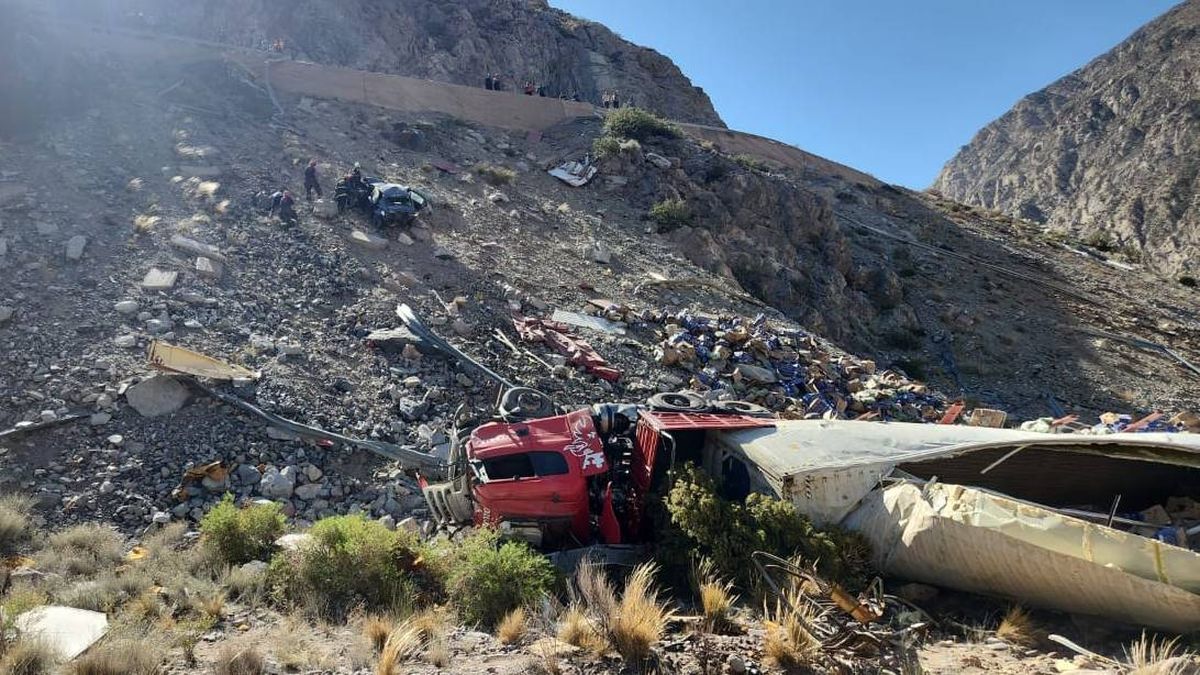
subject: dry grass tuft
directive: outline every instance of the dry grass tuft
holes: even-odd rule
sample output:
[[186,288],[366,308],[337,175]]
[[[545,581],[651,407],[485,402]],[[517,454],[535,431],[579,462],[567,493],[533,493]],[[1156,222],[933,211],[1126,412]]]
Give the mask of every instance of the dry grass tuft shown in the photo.
[[1042,629],[1027,610],[1020,606],[1013,606],[1006,613],[995,633],[997,637],[1015,645],[1031,648],[1036,647],[1041,641]]
[[715,572],[712,562],[706,559],[696,565],[694,575],[697,585],[698,594],[704,618],[704,629],[711,632],[722,632],[731,626],[730,612],[738,597],[732,591],[732,582],[723,582]]
[[382,652],[389,636],[395,627],[394,621],[390,617],[377,615],[371,615],[364,619],[362,630],[364,635],[368,640],[374,649],[376,653]]
[[579,648],[587,652],[598,655],[602,654],[609,648],[606,640],[586,614],[579,606],[572,604],[558,619],[556,634],[558,639],[565,643]]
[[209,198],[213,197],[221,187],[219,182],[213,181],[202,181],[196,187],[196,193],[201,196]]
[[1193,652],[1179,649],[1178,638],[1161,639],[1148,636],[1144,633],[1125,649],[1129,675],[1181,675],[1200,671],[1200,656]]
[[230,598],[236,600],[241,604],[253,607],[258,605],[266,595],[266,572],[252,567],[240,566],[234,566],[226,569],[222,576],[220,585],[227,590]]
[[590,562],[586,562],[578,566],[575,580],[578,593],[583,607],[596,617],[609,617],[616,611],[618,606],[615,591],[599,565]]
[[268,651],[283,669],[289,672],[308,672],[314,670],[331,670],[336,668],[336,659],[324,643],[318,630],[320,626],[315,626],[294,613],[288,616],[270,632],[267,639]]
[[54,667],[55,657],[54,652],[44,643],[34,640],[24,640],[18,639],[6,647],[0,660],[0,673],[7,675],[49,675]]
[[433,607],[419,611],[409,617],[408,621],[417,631],[422,640],[428,641],[445,634],[449,627],[450,621],[445,610]]
[[561,658],[553,640],[543,640],[533,647],[533,651],[538,660],[534,664],[535,671],[541,675],[561,675],[562,671]]
[[162,218],[158,216],[145,214],[139,214],[133,218],[133,225],[136,232],[141,233],[147,233],[152,231],[162,222]]
[[424,660],[428,663],[440,669],[444,669],[448,667],[452,659],[452,655],[448,646],[444,638],[440,637],[432,641],[424,655]]
[[223,592],[217,591],[205,596],[198,598],[195,605],[197,609],[202,615],[218,620],[221,618],[225,607],[226,597]]
[[0,557],[15,552],[17,545],[29,537],[30,526],[29,515],[32,504],[31,500],[26,497],[18,495],[6,495],[0,498]]
[[252,645],[242,645],[226,644],[218,654],[214,666],[215,675],[260,675],[266,671],[266,665],[263,656]]
[[67,528],[49,536],[48,547],[39,555],[40,569],[60,572],[69,575],[91,576],[104,569],[111,569],[123,561],[125,549],[122,536],[113,528],[97,524],[83,524]]
[[157,673],[164,654],[157,645],[130,640],[123,640],[99,646],[88,651],[73,662],[68,672],[72,675],[153,675]]
[[409,621],[405,621],[395,627],[389,635],[381,652],[376,668],[376,675],[394,675],[397,666],[407,661],[420,651],[423,642],[420,630]]
[[124,608],[127,615],[138,621],[153,622],[162,618],[166,613],[166,606],[160,601],[158,592],[153,589],[148,589],[128,602]]
[[516,177],[516,172],[505,167],[488,164],[479,164],[474,167],[474,171],[488,184],[494,186],[499,186],[506,185],[513,182]]
[[502,644],[510,645],[521,642],[527,633],[527,613],[523,607],[517,607],[509,612],[502,618],[497,627],[497,637]]
[[627,662],[641,662],[649,656],[652,645],[659,640],[673,614],[661,600],[653,579],[658,569],[653,563],[638,565],[630,575],[614,613],[610,614],[607,626],[612,644]]
[[764,611],[766,628],[763,647],[764,659],[782,669],[793,669],[810,663],[819,655],[820,643],[808,630],[806,626],[814,619],[812,612],[799,593],[790,593],[788,599],[792,610],[778,600],[773,612],[768,608]]

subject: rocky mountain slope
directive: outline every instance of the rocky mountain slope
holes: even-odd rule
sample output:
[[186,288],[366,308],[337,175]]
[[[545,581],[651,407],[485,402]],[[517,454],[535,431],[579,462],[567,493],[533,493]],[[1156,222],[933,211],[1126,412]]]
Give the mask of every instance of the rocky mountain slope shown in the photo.
[[[181,537],[223,495],[276,501],[294,529],[334,514],[357,514],[428,536],[431,525],[416,481],[396,463],[357,449],[309,443],[197,388],[165,384],[145,362],[150,340],[165,340],[262,372],[257,383],[218,389],[273,412],[339,433],[437,454],[459,406],[480,415],[495,403],[493,384],[440,355],[392,349],[370,337],[374,329],[396,326],[395,305],[409,303],[441,334],[510,380],[537,387],[568,408],[603,401],[640,402],[653,392],[685,388],[760,402],[786,416],[937,418],[951,398],[1008,410],[1017,418],[1113,410],[1132,414],[1185,408],[1200,396],[1200,380],[1169,354],[1144,347],[1154,341],[1193,357],[1200,348],[1194,291],[1067,251],[1031,224],[905,190],[729,154],[685,136],[619,143],[590,185],[570,188],[543,170],[592,151],[603,130],[599,118],[583,118],[528,135],[441,117],[280,94],[276,103],[246,73],[219,58],[131,59],[104,52],[81,53],[26,17],[0,26],[28,36],[14,52],[20,77],[0,82],[23,92],[68,64],[79,85],[66,96],[28,106],[40,123],[0,137],[0,428],[35,423],[0,437],[0,495],[28,494],[39,529],[102,522],[119,529],[116,565],[128,544],[150,545],[166,531]],[[194,655],[139,623],[119,626],[142,643],[161,643],[167,673],[210,671],[228,643],[260,642],[273,671],[363,673],[376,658],[357,654],[358,626],[295,621],[268,604],[230,593],[228,606],[216,608]],[[435,204],[412,227],[375,229],[362,214],[320,215],[301,200],[299,223],[290,228],[265,215],[253,195],[285,186],[300,193],[302,169],[314,157],[328,197],[333,180],[358,160],[367,173],[421,188]],[[567,364],[565,355],[515,336],[513,315],[549,318],[555,310],[600,312],[622,321],[624,334],[575,328],[622,376],[614,383]],[[984,647],[939,629],[919,654],[925,672],[1049,672],[1062,654],[1011,646],[992,636]],[[731,672],[761,672],[763,623],[748,612],[746,635],[706,638],[672,628],[662,647],[666,672],[706,672],[723,661]],[[451,671],[474,673],[530,672],[541,654],[534,644],[506,645],[472,629],[446,626]],[[759,313],[773,344],[767,355],[735,356],[716,340],[715,316],[752,321]],[[957,624],[993,623],[1004,606],[942,593]],[[613,659],[571,653],[563,657],[562,673],[614,672]],[[95,586],[92,579],[53,580],[58,589]],[[443,672],[431,657],[403,672]],[[673,218],[650,217],[664,203],[679,203]],[[920,586],[923,608],[936,590]]]
[[500,74],[506,90],[518,90],[526,80],[544,85],[549,96],[578,94],[582,100],[599,103],[602,91],[616,89],[625,100],[681,121],[724,126],[707,95],[690,81],[670,59],[651,49],[630,43],[600,24],[580,19],[548,6],[543,0],[472,0],[450,3],[427,0],[374,1],[370,0],[338,1],[232,0],[198,3],[176,0],[125,0],[102,4],[70,0],[57,6],[74,18],[167,32],[250,48],[264,48],[278,38],[284,41],[285,51],[292,58],[482,87],[487,72]]
[[1196,95],[1196,72],[1200,64],[1200,2],[1189,0],[1142,28],[1111,51],[1042,90],[1023,98],[1013,109],[981,130],[944,168],[932,188],[952,199],[1040,222],[1102,248],[1122,249],[1155,269],[1192,275],[1200,255],[1200,198],[1196,188],[1200,167],[1195,158],[1200,148],[1200,100]]

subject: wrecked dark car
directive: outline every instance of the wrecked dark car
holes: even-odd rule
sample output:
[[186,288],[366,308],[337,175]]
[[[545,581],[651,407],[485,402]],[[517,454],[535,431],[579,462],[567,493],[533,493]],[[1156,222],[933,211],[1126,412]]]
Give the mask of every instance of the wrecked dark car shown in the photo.
[[377,227],[395,224],[402,225],[410,224],[420,211],[428,205],[428,198],[417,190],[393,183],[378,182],[373,184],[373,188],[368,198],[368,206],[370,210],[373,224]]

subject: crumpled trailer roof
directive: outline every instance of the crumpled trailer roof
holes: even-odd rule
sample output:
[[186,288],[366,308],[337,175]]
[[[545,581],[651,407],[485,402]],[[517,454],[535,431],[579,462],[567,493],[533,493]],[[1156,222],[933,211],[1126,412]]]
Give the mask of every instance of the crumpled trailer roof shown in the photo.
[[708,464],[713,469],[732,456],[747,462],[755,488],[793,501],[799,510],[821,524],[838,524],[862,533],[871,541],[880,569],[899,576],[957,589],[1002,596],[1034,605],[1184,632],[1200,630],[1200,553],[1069,514],[1069,507],[1090,504],[1104,512],[1118,493],[1134,511],[1176,486],[1200,484],[1200,435],[1140,432],[1108,435],[1054,434],[965,426],[813,420],[778,422],[775,428],[718,432]]

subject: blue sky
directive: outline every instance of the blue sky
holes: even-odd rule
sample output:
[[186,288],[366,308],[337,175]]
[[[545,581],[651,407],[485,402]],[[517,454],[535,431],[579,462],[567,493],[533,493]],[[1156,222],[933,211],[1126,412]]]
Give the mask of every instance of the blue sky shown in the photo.
[[1046,85],[1110,49],[1142,25],[1175,5],[1175,0],[744,0],[734,3],[715,0],[550,0],[553,6],[602,23],[633,42],[650,46],[672,58],[695,83],[705,89],[728,126],[769,136],[869,172],[887,181],[918,189],[928,187],[943,164],[983,126],[1010,108],[1019,98]]

